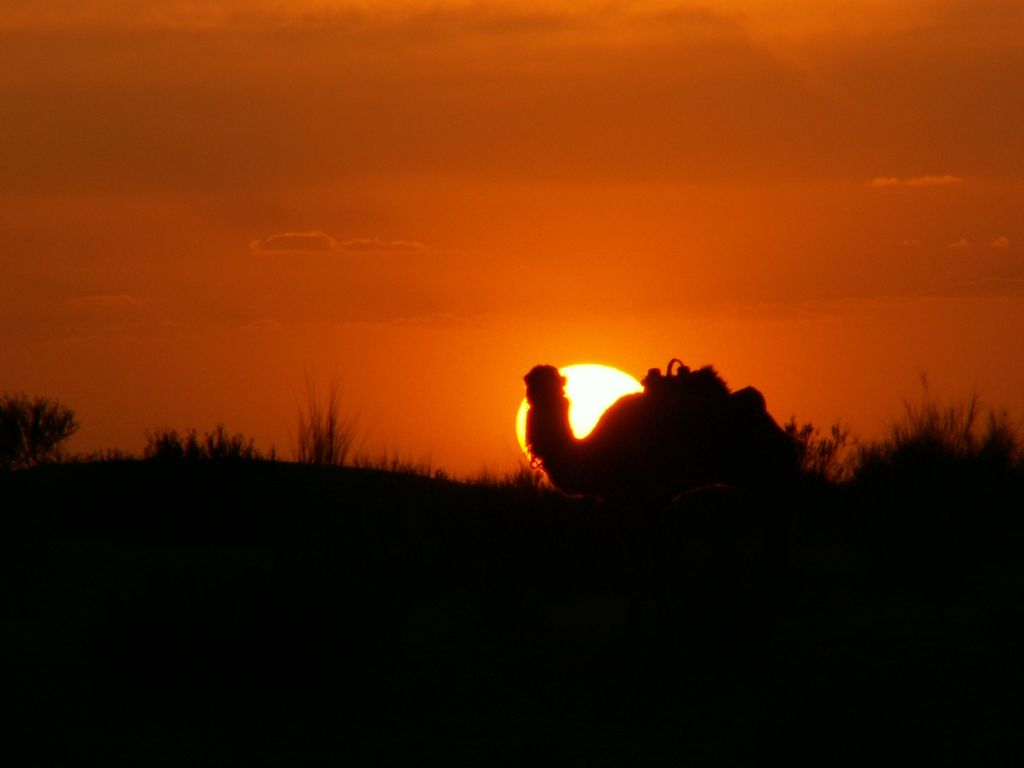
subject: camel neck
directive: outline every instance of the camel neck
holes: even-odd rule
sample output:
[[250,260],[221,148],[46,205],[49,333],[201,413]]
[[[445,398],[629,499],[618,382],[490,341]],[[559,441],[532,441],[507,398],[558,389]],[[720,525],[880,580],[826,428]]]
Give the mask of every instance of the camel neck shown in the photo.
[[578,483],[577,474],[582,443],[572,432],[568,414],[569,410],[569,401],[565,397],[550,403],[532,404],[527,416],[526,438],[532,455],[539,460],[552,482],[563,489],[573,491]]
[[532,404],[527,414],[527,423],[526,436],[535,453],[548,449],[570,444],[576,440],[572,432],[569,419],[569,400],[564,397],[552,402]]

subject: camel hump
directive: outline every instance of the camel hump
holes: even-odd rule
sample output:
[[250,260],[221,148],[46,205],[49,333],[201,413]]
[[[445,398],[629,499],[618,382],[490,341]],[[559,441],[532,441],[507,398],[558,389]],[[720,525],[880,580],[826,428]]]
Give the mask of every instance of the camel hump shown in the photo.
[[712,366],[706,366],[693,370],[674,357],[669,363],[664,374],[657,368],[650,369],[642,382],[646,393],[658,398],[681,398],[686,400],[707,402],[723,399],[730,394],[726,383]]
[[763,395],[760,391],[753,387],[749,386],[736,391],[729,396],[736,405],[740,406],[743,410],[763,412],[767,410],[766,405],[766,401]]

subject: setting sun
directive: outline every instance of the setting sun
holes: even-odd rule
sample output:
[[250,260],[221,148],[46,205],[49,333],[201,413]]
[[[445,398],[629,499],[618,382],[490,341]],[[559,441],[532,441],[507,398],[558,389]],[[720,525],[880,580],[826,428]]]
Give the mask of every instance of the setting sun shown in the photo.
[[[607,408],[622,396],[640,391],[644,388],[635,378],[613,367],[597,364],[575,364],[558,369],[566,379],[565,392],[570,401],[569,419],[573,432],[577,438],[587,437]],[[520,447],[526,454],[526,417],[528,406],[525,397],[521,402],[516,419],[516,432]]]

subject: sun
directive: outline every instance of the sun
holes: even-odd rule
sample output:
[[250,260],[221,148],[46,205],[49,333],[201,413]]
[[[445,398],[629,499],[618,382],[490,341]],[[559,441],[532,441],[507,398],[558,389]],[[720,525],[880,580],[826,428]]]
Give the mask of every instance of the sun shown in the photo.
[[[565,391],[570,403],[569,415],[570,425],[576,437],[582,438],[589,434],[606,409],[622,396],[642,391],[643,387],[635,378],[613,367],[597,364],[575,364],[558,369],[567,379]],[[516,419],[516,432],[520,447],[526,454],[526,417],[528,405],[524,397],[519,407]]]

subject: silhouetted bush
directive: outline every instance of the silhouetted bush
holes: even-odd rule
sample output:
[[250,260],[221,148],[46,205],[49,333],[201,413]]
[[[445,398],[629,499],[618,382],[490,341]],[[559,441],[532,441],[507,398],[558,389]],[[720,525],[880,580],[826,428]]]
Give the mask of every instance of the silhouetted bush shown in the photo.
[[853,470],[853,488],[863,530],[877,545],[883,564],[905,574],[932,580],[953,579],[966,554],[1014,545],[1023,523],[1020,511],[1024,496],[1024,445],[1019,428],[1011,423],[1005,412],[983,411],[975,395],[960,404],[947,405],[936,402],[926,391],[919,404],[905,403],[903,418],[892,425],[886,438],[858,449]]
[[216,426],[213,431],[205,433],[201,439],[195,429],[190,429],[180,435],[176,430],[164,427],[146,432],[147,443],[143,453],[144,458],[150,460],[250,460],[277,459],[273,447],[267,456],[255,448],[254,441],[239,433],[231,435],[222,424]]
[[38,396],[32,399],[21,393],[5,394],[0,397],[0,471],[19,469],[59,460],[63,457],[62,443],[78,430],[79,425],[73,411],[56,400]]
[[841,483],[850,478],[854,462],[849,454],[850,442],[850,427],[837,421],[832,425],[827,435],[822,435],[819,429],[811,423],[798,425],[795,417],[791,417],[784,427],[785,432],[798,443],[800,451],[801,471],[805,474],[833,483]]
[[931,481],[941,485],[956,477],[968,468],[989,478],[1011,474],[1024,468],[1024,440],[1019,429],[1003,411],[983,414],[976,395],[959,404],[942,406],[926,393],[919,404],[905,403],[903,420],[892,424],[887,438],[860,448],[853,473],[860,479],[886,470],[917,475],[920,481]]
[[339,389],[336,381],[330,384],[325,395],[321,396],[313,379],[307,374],[305,403],[299,406],[296,445],[294,451],[296,461],[302,463],[343,465],[354,446],[357,433],[358,420],[356,416],[342,415]]

